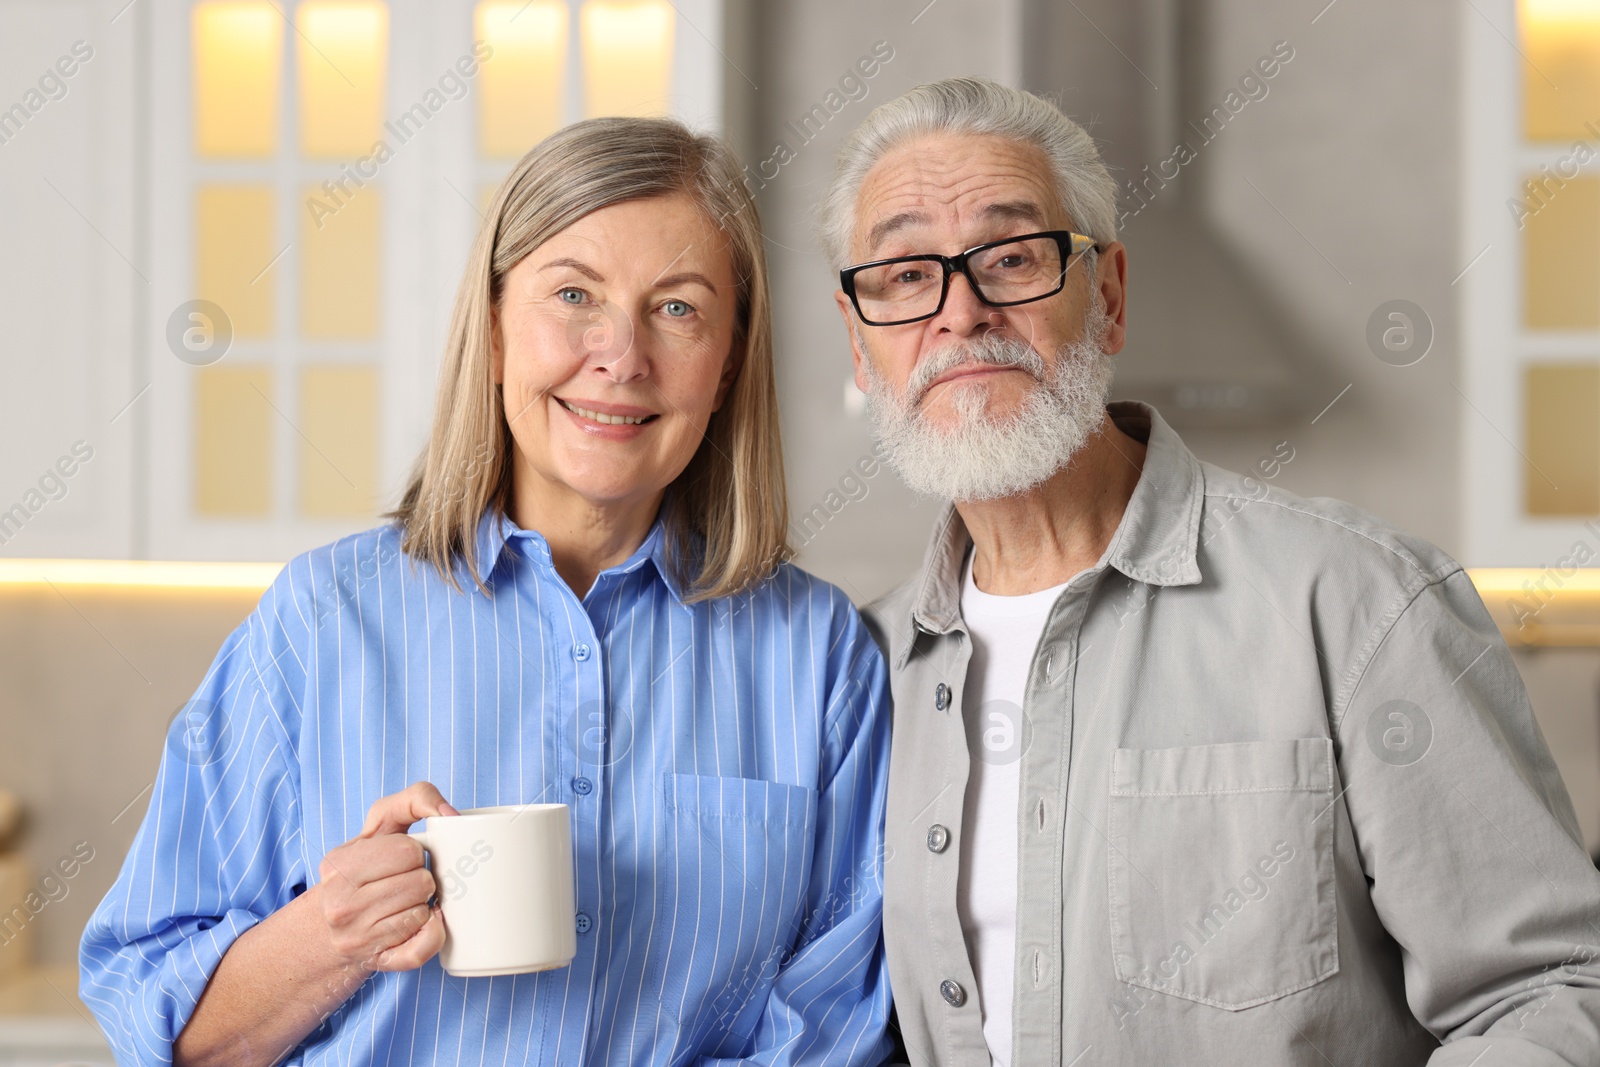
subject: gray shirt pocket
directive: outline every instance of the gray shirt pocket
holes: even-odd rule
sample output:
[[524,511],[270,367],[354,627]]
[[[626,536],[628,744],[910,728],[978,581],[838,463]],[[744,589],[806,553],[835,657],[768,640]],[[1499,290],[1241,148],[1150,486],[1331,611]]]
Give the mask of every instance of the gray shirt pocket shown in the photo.
[[1296,738],[1161,749],[1118,749],[1113,753],[1109,803],[1110,924],[1116,977],[1124,982],[1229,1010],[1245,1009],[1311,986],[1338,972],[1332,807],[1337,794],[1332,743],[1329,738]]

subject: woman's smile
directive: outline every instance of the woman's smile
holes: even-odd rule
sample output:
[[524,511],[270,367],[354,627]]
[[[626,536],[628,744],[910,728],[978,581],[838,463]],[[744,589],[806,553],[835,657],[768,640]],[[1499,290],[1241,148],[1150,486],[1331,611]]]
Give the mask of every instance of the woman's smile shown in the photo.
[[660,419],[658,414],[642,408],[610,404],[589,400],[569,400],[553,396],[556,404],[567,413],[573,424],[586,433],[602,439],[622,441],[631,440],[643,434],[646,428]]

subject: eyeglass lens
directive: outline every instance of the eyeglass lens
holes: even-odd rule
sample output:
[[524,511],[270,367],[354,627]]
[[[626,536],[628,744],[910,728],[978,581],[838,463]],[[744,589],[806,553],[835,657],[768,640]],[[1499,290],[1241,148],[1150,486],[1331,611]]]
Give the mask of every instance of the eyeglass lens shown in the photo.
[[[1061,282],[1062,264],[1060,244],[1053,238],[1039,237],[997,245],[972,255],[967,262],[967,274],[982,299],[995,304],[1013,303],[1043,297],[1057,288]],[[855,294],[862,314],[868,321],[889,322],[931,315],[939,305],[943,284],[943,265],[936,259],[902,261],[860,270],[854,277]]]

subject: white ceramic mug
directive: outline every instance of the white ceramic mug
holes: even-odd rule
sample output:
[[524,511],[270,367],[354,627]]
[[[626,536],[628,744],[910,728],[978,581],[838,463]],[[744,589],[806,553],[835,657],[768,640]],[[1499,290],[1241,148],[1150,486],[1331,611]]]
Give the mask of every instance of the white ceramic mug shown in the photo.
[[439,957],[447,973],[461,977],[500,975],[550,970],[568,965],[576,954],[574,879],[569,807],[564,804],[525,804],[469,809],[457,815],[425,818],[423,831],[412,832],[430,858],[447,935]]

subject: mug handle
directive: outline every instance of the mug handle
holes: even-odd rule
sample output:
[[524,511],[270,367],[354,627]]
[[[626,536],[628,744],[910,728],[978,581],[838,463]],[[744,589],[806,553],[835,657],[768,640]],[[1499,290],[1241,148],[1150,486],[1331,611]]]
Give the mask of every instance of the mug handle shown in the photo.
[[419,843],[423,849],[426,861],[431,864],[425,868],[432,872],[437,846],[425,829],[407,834],[409,837]]
[[[424,829],[420,831],[412,832],[407,835],[418,842],[423,848],[425,855],[425,859],[433,861],[436,846]],[[433,875],[432,868],[426,868]],[[437,886],[437,875],[435,879]]]

